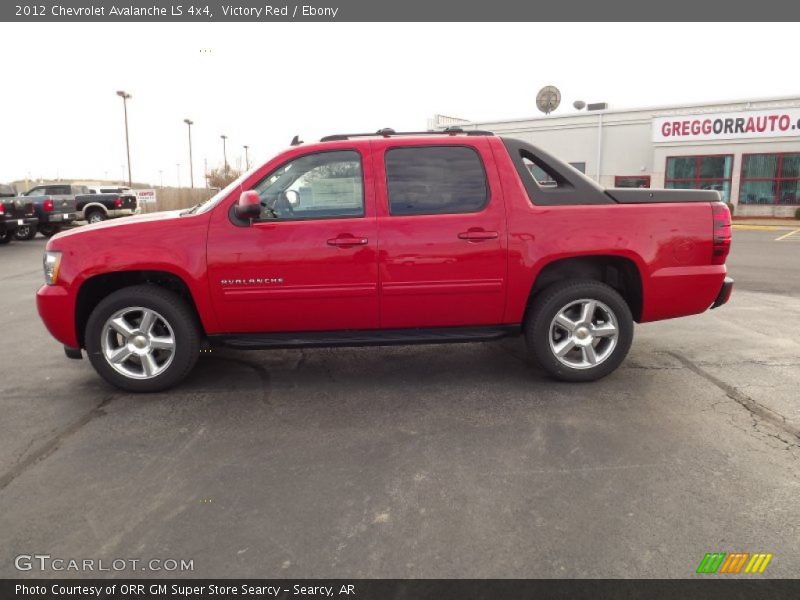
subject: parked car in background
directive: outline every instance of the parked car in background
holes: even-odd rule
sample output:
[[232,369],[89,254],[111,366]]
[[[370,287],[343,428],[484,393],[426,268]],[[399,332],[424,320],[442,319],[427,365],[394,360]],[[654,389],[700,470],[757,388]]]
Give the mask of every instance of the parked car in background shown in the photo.
[[38,220],[35,214],[33,203],[17,197],[16,191],[12,186],[4,184],[0,184],[0,244],[7,244],[13,238],[18,227],[36,227]]
[[96,223],[109,219],[139,214],[140,209],[136,195],[129,187],[121,186],[90,186],[80,195],[76,196],[76,205],[82,219],[90,223]]
[[27,225],[20,225],[15,232],[16,239],[23,240],[29,240],[36,236],[37,231],[46,237],[51,237],[60,231],[64,226],[69,225],[78,218],[74,194],[76,189],[81,187],[68,184],[50,184],[36,186],[24,193],[22,197],[30,199],[33,204],[38,222],[37,226]]
[[[332,135],[315,144],[294,146],[233,182],[210,200],[189,210],[164,212],[62,233],[49,241],[44,258],[45,283],[37,293],[39,315],[70,358],[80,358],[84,348],[96,372],[115,386],[133,392],[159,391],[176,384],[189,374],[204,345],[225,345],[242,349],[467,342],[490,340],[509,335],[524,335],[533,358],[552,378],[581,383],[608,375],[622,363],[632,343],[635,324],[697,314],[728,302],[733,284],[724,267],[731,243],[730,213],[717,191],[606,189],[549,153],[525,142],[477,131],[403,135],[384,129],[376,135]],[[538,166],[550,179],[544,185],[531,174],[530,164]]]

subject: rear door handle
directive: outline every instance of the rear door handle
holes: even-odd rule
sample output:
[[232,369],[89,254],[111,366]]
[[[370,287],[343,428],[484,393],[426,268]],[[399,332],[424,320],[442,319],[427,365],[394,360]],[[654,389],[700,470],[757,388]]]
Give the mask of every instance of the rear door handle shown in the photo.
[[458,233],[458,238],[461,239],[471,241],[477,241],[495,239],[499,237],[497,232],[492,231],[474,230]]
[[362,237],[355,237],[351,235],[343,235],[338,237],[327,240],[327,244],[331,246],[342,247],[348,247],[362,245],[367,245],[368,241],[368,238]]

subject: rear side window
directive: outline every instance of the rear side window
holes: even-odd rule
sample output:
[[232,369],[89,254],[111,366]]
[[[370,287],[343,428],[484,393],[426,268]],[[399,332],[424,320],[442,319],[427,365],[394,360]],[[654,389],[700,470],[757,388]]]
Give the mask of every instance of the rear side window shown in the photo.
[[390,214],[394,216],[411,215],[468,213],[481,211],[488,202],[488,186],[482,161],[474,149],[461,146],[432,146],[424,147],[393,148],[386,152],[385,161]]
[[47,189],[47,195],[69,195],[71,190],[69,186],[49,186]]

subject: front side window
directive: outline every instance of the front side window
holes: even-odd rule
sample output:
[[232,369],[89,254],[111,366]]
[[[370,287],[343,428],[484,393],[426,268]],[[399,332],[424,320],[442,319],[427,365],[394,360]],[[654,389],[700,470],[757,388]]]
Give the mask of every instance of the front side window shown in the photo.
[[488,187],[482,162],[477,152],[471,148],[459,146],[416,147],[394,148],[386,151],[385,160],[390,215],[397,216],[435,214],[451,214],[479,212],[488,204]]
[[739,196],[739,204],[777,204],[800,205],[800,154],[753,154],[743,156],[742,169]]
[[363,181],[360,154],[354,150],[315,153],[299,157],[281,166],[253,188],[261,197],[262,210],[260,220],[282,220],[360,217],[364,215]]
[[724,202],[730,202],[731,177],[733,160],[733,155],[701,155],[698,156],[668,157],[666,165],[665,188],[670,189],[686,189],[715,190],[721,193]]
[[44,187],[37,187],[30,190],[23,195],[30,196],[45,196],[46,194],[46,188]]

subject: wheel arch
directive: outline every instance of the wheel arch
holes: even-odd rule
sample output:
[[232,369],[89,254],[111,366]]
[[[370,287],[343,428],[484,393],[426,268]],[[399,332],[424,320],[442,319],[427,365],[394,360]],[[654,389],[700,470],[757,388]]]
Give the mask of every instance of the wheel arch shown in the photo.
[[640,322],[643,306],[643,280],[640,265],[631,257],[619,255],[599,254],[556,258],[545,263],[538,271],[531,285],[523,318],[524,322],[534,300],[540,292],[553,283],[569,279],[591,279],[605,283],[618,291],[628,305],[635,321]]
[[205,336],[205,328],[190,288],[183,278],[172,272],[160,270],[133,270],[99,274],[86,279],[81,285],[77,293],[74,318],[76,335],[80,347],[85,347],[85,330],[90,316],[95,307],[106,297],[112,293],[126,287],[143,284],[155,285],[174,292],[186,301],[192,309],[202,335]]
[[92,202],[84,206],[82,210],[84,216],[93,211],[98,209],[102,212],[107,216],[108,214],[108,209],[102,203],[96,202]]

